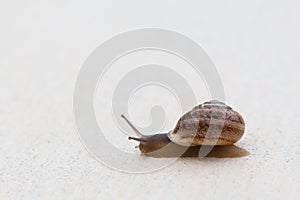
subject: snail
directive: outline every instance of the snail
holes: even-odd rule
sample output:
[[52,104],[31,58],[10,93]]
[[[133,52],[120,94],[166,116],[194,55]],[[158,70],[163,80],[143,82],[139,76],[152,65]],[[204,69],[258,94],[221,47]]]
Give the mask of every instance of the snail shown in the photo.
[[227,151],[232,151],[233,148],[234,155],[227,155],[227,157],[236,157],[248,155],[247,151],[244,152],[239,148],[232,145],[241,139],[245,130],[245,123],[243,117],[229,106],[217,100],[211,100],[197,106],[182,116],[177,123],[174,129],[166,133],[161,133],[150,135],[145,135],[138,131],[132,123],[123,115],[121,116],[133,130],[138,137],[129,137],[128,139],[140,142],[138,147],[143,154],[149,155],[164,148],[162,147],[167,147],[163,153],[164,154],[176,156],[179,154],[182,156],[198,156],[199,147],[208,146],[213,146],[213,149],[218,152]]

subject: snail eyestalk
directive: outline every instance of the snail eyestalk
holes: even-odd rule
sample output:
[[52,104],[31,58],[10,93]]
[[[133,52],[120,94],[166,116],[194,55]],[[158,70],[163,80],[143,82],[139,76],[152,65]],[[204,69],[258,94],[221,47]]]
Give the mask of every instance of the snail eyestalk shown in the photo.
[[135,138],[129,137],[129,139],[140,141],[141,141],[142,138],[146,138],[147,136],[142,134],[139,130],[137,130],[133,124],[122,114],[121,116],[132,129],[135,133],[136,135],[140,137],[141,138]]

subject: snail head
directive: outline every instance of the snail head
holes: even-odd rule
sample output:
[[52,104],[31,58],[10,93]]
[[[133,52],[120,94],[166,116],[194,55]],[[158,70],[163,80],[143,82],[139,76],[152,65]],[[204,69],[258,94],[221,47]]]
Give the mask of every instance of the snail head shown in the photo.
[[161,133],[150,135],[145,135],[143,134],[138,130],[136,128],[124,115],[121,115],[121,116],[132,129],[135,133],[138,136],[136,137],[128,137],[129,140],[134,140],[140,142],[140,143],[138,147],[142,153],[148,153],[153,152],[165,146],[171,142],[166,133]]

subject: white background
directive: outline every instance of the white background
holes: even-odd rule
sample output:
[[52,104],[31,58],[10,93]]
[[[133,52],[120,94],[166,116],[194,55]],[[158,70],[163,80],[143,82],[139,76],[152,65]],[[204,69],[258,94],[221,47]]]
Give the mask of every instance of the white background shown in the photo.
[[[260,0],[244,1],[150,1],[73,1],[69,0],[55,1],[11,1],[0,2],[0,172],[0,199],[149,199],[175,198],[198,199],[242,198],[257,199],[288,197],[294,199],[299,196],[300,174],[299,169],[300,159],[299,112],[299,95],[300,9],[299,1]],[[214,61],[223,80],[227,102],[243,114],[247,124],[246,136],[237,144],[251,152],[249,157],[234,159],[205,159],[200,161],[192,159],[180,159],[170,166],[154,173],[136,175],[117,172],[102,165],[91,157],[81,144],[75,129],[72,112],[72,97],[75,80],[81,65],[93,49],[112,36],[121,32],[144,27],[156,27],[174,30],[188,36],[200,44]]]

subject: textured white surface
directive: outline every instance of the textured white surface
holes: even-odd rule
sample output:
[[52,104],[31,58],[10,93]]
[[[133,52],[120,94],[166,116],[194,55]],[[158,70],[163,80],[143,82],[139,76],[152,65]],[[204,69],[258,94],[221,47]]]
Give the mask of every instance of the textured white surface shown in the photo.
[[[118,198],[131,199],[221,199],[258,199],[288,197],[293,200],[299,197],[300,173],[299,101],[299,78],[300,26],[299,1],[237,1],[199,1],[175,3],[171,1],[108,1],[104,3],[96,1],[66,1],[1,1],[0,6],[0,92],[0,199],[114,199]],[[222,77],[225,89],[227,102],[243,114],[247,123],[247,134],[238,145],[252,152],[249,157],[236,159],[205,159],[200,161],[192,159],[180,159],[168,167],[154,173],[135,175],[117,172],[102,165],[89,155],[80,142],[76,133],[72,113],[72,93],[77,74],[82,63],[93,49],[111,36],[124,31],[143,27],[160,27],[178,31],[192,38],[203,46],[214,61]]]

